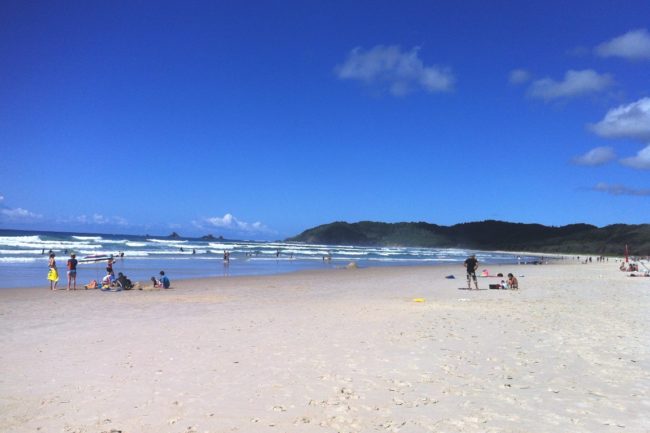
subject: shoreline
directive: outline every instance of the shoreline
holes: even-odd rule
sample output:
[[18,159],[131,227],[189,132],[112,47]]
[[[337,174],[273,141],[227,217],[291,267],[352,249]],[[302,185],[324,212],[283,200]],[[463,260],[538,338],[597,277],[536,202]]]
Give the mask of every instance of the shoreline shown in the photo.
[[[204,275],[187,278],[176,278],[166,270],[166,272],[173,281],[190,281],[206,279],[236,278],[250,276],[268,277],[274,275],[286,275],[311,271],[320,272],[327,272],[338,269],[344,269],[352,263],[365,262],[357,260],[338,259],[331,262],[317,263],[309,263],[310,266],[302,267],[298,260],[285,262],[283,265],[294,265],[293,269],[289,266],[281,269],[269,269],[265,272],[257,272],[251,273],[241,272],[241,268],[237,268],[237,262],[225,266],[221,260],[214,260],[215,264],[223,266],[210,268],[212,275]],[[400,264],[377,263],[358,267],[362,269],[387,268],[406,269],[424,267],[443,267],[448,266],[463,269],[463,262],[441,262],[437,263],[419,262],[420,263]],[[552,259],[546,263],[538,265],[543,266],[558,263],[575,263],[574,257],[555,254],[541,254],[535,255],[529,252],[516,252],[510,253],[501,251],[481,252],[483,253],[512,254],[524,257],[535,257]],[[83,286],[93,279],[99,281],[104,274],[100,270],[101,265],[95,269],[83,269],[84,273],[78,271],[77,278],[77,290],[84,290]],[[145,286],[149,284],[149,278],[131,278],[131,272],[127,266],[126,270],[122,265],[122,259],[117,259],[115,273],[124,271],[128,278],[132,280],[134,284],[138,281]],[[523,262],[519,266],[516,262],[510,263],[479,263],[480,270],[486,267],[527,266]],[[59,267],[59,290],[67,290],[67,276],[65,270]],[[28,290],[41,287],[37,285],[27,285],[23,286],[16,286],[0,287],[0,291],[16,289]],[[153,267],[147,272],[152,275],[157,273]],[[44,286],[49,285],[43,276]],[[42,273],[41,266],[38,273]],[[85,279],[79,281],[80,277]],[[90,278],[86,275],[90,273]]]
[[[314,269],[305,269],[289,270],[285,272],[280,272],[264,274],[242,274],[211,276],[199,276],[191,278],[172,279],[173,285],[180,284],[184,285],[192,282],[203,283],[208,283],[218,281],[224,279],[235,279],[280,277],[295,274],[306,274],[313,273],[325,275],[330,272],[340,270],[346,270],[350,263],[356,263],[356,261],[351,260],[344,264],[333,263],[328,268]],[[456,264],[442,263],[433,264],[429,263],[402,265],[395,265],[369,266],[360,267],[355,269],[361,270],[370,269],[387,269],[404,270],[418,268],[424,268],[441,269],[446,268],[450,271],[462,272],[463,280],[465,277],[465,272],[462,261]],[[562,260],[562,256],[547,255],[543,256],[539,257],[547,257],[555,259],[552,263],[538,264],[529,264],[487,263],[479,264],[478,276],[483,268],[489,267],[494,268],[532,266],[544,266],[562,264],[572,264],[576,263],[572,259]],[[15,290],[43,290],[49,284],[46,280],[43,286],[0,287],[0,292]],[[67,291],[67,276],[65,271],[60,271],[59,288],[55,291]],[[77,287],[76,291],[87,291],[82,286],[88,282],[81,284],[77,281]],[[139,282],[145,286],[150,282],[137,280],[132,283]],[[532,255],[532,253],[521,253],[526,254]],[[92,291],[96,289],[88,289]]]

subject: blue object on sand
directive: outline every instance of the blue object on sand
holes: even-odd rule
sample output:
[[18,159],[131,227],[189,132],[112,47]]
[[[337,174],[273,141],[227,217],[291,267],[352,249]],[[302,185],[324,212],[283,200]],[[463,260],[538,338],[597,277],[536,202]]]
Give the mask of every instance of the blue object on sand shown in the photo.
[[444,278],[448,279],[455,279],[454,275],[449,275]]

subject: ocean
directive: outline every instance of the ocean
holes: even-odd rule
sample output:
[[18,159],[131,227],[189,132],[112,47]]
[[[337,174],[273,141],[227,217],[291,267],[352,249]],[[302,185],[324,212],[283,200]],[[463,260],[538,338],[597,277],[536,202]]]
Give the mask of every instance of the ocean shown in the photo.
[[[50,250],[55,253],[60,276],[59,287],[65,287],[67,283],[65,270],[68,257],[74,251],[79,261],[77,283],[79,287],[93,279],[100,280],[105,274],[106,261],[93,261],[96,256],[115,256],[114,271],[124,273],[130,280],[145,282],[163,269],[171,280],[205,277],[224,277],[240,275],[266,275],[316,269],[343,267],[354,261],[359,267],[411,265],[459,264],[459,275],[463,274],[462,263],[469,254],[474,253],[482,265],[497,264],[516,264],[519,257],[515,254],[467,250],[463,249],[400,247],[364,247],[337,245],[323,245],[283,242],[238,241],[234,240],[189,238],[174,239],[170,237],[7,230],[0,230],[0,288],[50,286],[46,279],[48,267],[48,254]],[[230,253],[229,263],[223,262],[224,250]],[[523,256],[522,261],[536,261],[537,257]]]

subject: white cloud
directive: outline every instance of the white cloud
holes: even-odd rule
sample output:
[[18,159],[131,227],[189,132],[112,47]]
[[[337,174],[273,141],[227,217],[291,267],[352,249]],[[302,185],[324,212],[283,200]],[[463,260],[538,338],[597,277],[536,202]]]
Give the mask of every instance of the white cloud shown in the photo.
[[82,224],[107,225],[112,225],[125,226],[129,225],[128,222],[125,218],[118,216],[112,216],[108,217],[101,214],[96,213],[89,216],[84,214],[74,217],[70,219],[66,219],[59,221],[62,222],[69,223],[70,222]]
[[625,165],[638,169],[645,170],[650,170],[650,144],[637,153],[636,157],[623,158],[620,162]]
[[34,213],[22,208],[0,208],[0,215],[4,217],[9,220],[35,219],[42,218],[42,215]]
[[607,112],[604,119],[590,127],[595,133],[603,137],[612,138],[630,138],[645,142],[650,141],[650,98],[646,97],[627,105],[622,105]]
[[611,147],[596,147],[585,154],[577,157],[573,159],[573,162],[578,165],[595,166],[604,164],[616,158],[616,155],[614,151]]
[[2,195],[0,195],[0,221],[4,220],[6,221],[29,220],[38,219],[42,218],[42,215],[38,214],[22,208],[12,208],[3,204],[6,198]]
[[531,78],[531,74],[527,71],[523,69],[516,69],[512,71],[511,71],[509,75],[509,81],[510,83],[515,85],[522,84],[530,80]]
[[595,93],[602,91],[613,84],[613,80],[611,76],[607,74],[599,74],[592,70],[584,70],[580,71],[570,70],[565,73],[564,80],[560,81],[556,81],[550,78],[546,78],[534,81],[530,86],[528,90],[529,96],[549,101],[555,99],[572,97]]
[[249,223],[239,220],[231,214],[227,213],[222,217],[214,217],[206,218],[202,221],[193,223],[198,227],[203,229],[205,224],[206,225],[214,227],[250,233],[259,232],[269,232],[269,229],[265,225],[260,222]]
[[336,74],[341,79],[359,80],[369,85],[388,86],[388,91],[395,96],[404,96],[417,90],[423,90],[430,93],[448,91],[453,90],[455,78],[449,69],[436,66],[425,66],[418,56],[419,47],[415,47],[407,52],[402,52],[400,47],[395,45],[388,46],[378,45],[365,52],[358,47],[352,50],[343,64],[336,67]]
[[602,57],[620,57],[633,60],[646,59],[650,59],[650,33],[644,29],[639,29],[630,31],[607,42],[598,45],[595,50],[596,54]]
[[609,184],[601,182],[596,185],[593,189],[596,191],[602,192],[613,195],[619,195],[642,196],[650,196],[650,189],[640,189],[632,188],[619,184]]

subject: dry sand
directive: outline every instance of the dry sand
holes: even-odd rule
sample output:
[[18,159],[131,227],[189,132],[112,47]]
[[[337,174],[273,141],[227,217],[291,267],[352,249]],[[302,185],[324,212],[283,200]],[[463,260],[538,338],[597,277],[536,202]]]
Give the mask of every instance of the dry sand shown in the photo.
[[[520,274],[521,291],[458,290],[465,285],[463,267],[436,267],[347,269],[264,277],[228,278],[175,282],[169,291],[104,293],[99,291],[53,292],[46,289],[0,289],[0,431],[5,432],[384,432],[650,432],[650,278],[629,278],[612,263],[492,267],[490,271]],[[478,281],[483,288],[496,281],[489,278]],[[454,273],[456,280],[443,278]]]

